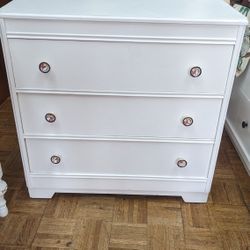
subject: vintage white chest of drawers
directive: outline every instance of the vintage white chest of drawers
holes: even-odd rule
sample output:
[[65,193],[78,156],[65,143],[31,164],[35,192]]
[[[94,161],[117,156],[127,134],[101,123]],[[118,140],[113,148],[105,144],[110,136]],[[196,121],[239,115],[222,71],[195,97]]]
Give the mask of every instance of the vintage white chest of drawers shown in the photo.
[[200,0],[195,1],[175,0],[85,0],[68,1],[64,0],[15,0],[0,10],[2,42],[26,181],[30,196],[36,198],[52,197],[55,192],[104,193],[166,195],[182,196],[186,202],[206,202],[211,185],[239,52],[246,23],[243,17],[222,1]]

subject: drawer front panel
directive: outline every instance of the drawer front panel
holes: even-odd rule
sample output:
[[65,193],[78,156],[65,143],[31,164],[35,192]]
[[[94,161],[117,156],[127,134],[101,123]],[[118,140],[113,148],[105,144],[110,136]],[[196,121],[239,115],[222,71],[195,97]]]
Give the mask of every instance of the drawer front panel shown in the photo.
[[[25,134],[75,135],[98,136],[149,136],[164,137],[187,138],[206,138],[213,139],[215,135],[221,103],[221,99],[179,98],[134,97],[128,96],[99,96],[77,95],[56,95],[50,94],[46,95],[40,94],[19,94],[19,99],[23,126]],[[186,117],[191,117],[194,123],[190,126],[183,126],[183,119]],[[47,113],[47,119],[52,119],[48,121],[45,118]],[[56,120],[53,122],[53,114]],[[190,122],[187,118],[185,121]]]
[[[118,141],[65,140],[35,139],[26,139],[27,147],[30,165],[30,171],[36,173],[53,173],[60,174],[64,173],[73,174],[84,174],[125,175],[160,176],[183,177],[206,177],[207,173],[213,144],[172,143],[160,142],[140,142]],[[181,168],[177,166],[177,162],[181,159],[186,160],[187,164],[186,167]],[[51,157],[59,156],[61,161],[57,164],[52,163]]]
[[[224,93],[233,47],[232,45],[191,44],[183,44],[132,42],[76,41],[66,41],[26,40],[10,39],[9,42],[15,79],[17,88],[60,90],[95,91],[122,92],[157,93],[167,92],[174,93],[196,93],[222,94]],[[202,70],[201,76],[195,78],[190,75],[190,69],[195,66],[199,66]],[[48,73],[43,73],[39,71],[39,63],[46,62],[52,67]],[[214,60],[214,55],[221,60]]]

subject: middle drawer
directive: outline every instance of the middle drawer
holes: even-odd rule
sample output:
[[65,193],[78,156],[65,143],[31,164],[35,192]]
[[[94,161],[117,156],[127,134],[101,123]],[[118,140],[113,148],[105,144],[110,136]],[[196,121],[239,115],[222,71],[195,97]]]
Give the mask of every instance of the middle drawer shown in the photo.
[[[178,98],[130,96],[113,96],[91,95],[37,94],[26,94],[22,93],[18,94],[20,105],[24,133],[31,135],[39,134],[52,135],[94,136],[144,136],[161,137],[205,139],[211,139],[215,137],[216,128],[218,120],[221,103],[221,99],[197,98]],[[209,113],[210,110],[214,111]]]

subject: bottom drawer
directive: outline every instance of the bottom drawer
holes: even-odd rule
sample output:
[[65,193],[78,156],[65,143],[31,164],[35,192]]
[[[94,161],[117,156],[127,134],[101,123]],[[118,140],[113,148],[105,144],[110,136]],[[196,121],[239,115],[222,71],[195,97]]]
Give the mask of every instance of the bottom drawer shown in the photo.
[[75,140],[53,139],[27,139],[26,141],[30,166],[30,171],[34,173],[71,174],[117,175],[154,176],[189,177],[206,177],[207,175],[213,144],[205,143],[186,143],[164,142],[140,141],[100,140]]

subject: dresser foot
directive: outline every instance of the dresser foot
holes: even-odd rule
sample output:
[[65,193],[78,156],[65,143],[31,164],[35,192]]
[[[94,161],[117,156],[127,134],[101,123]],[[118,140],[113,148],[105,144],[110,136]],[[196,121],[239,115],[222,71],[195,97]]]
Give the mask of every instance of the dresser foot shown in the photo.
[[208,198],[208,193],[192,192],[188,192],[190,193],[186,193],[182,194],[182,197],[185,202],[194,203],[206,203]]
[[28,190],[29,192],[29,196],[32,198],[52,198],[54,194],[54,192],[50,190],[44,189],[29,188]]

